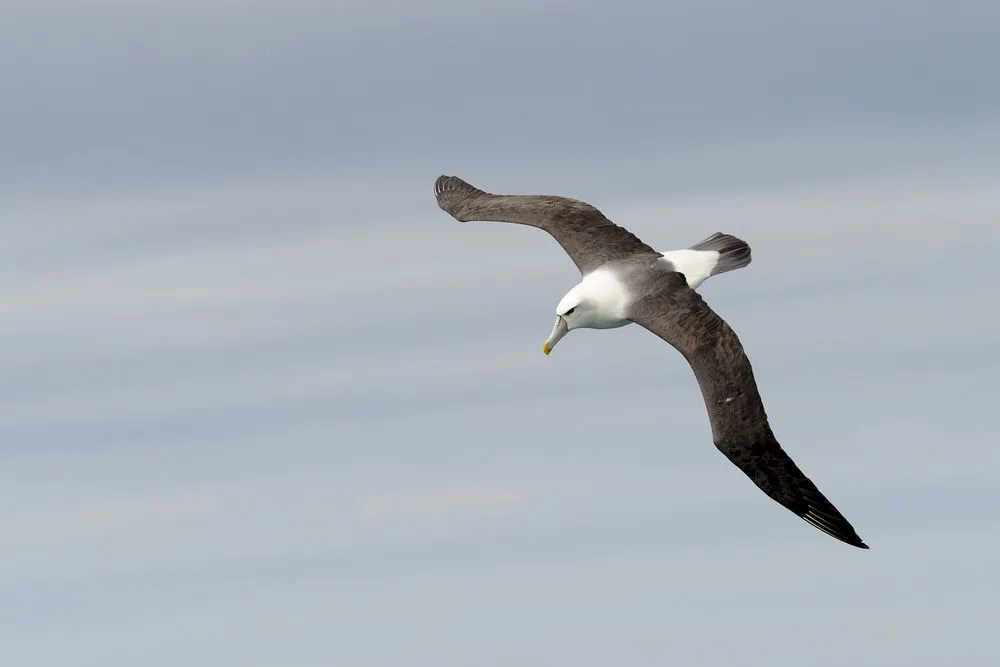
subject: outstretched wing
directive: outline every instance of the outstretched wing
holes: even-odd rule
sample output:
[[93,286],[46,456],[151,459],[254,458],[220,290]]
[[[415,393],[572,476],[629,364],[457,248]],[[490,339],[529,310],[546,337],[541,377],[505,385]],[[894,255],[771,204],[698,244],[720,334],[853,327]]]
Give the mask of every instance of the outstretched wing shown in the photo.
[[658,279],[660,287],[633,304],[630,319],[654,333],[680,351],[693,369],[705,401],[716,447],[770,497],[818,529],[848,544],[864,549],[868,548],[848,521],[795,464],[778,443],[770,427],[754,377],[751,365],[737,336],[730,326],[707,305],[698,293],[688,287],[681,274],[668,274]]
[[441,175],[435,183],[435,196],[440,207],[461,222],[473,220],[507,222],[537,227],[549,233],[565,250],[583,275],[608,261],[628,257],[636,254],[656,252],[628,231],[607,219],[598,209],[582,201],[558,196],[536,195],[498,195],[485,192],[456,177]]

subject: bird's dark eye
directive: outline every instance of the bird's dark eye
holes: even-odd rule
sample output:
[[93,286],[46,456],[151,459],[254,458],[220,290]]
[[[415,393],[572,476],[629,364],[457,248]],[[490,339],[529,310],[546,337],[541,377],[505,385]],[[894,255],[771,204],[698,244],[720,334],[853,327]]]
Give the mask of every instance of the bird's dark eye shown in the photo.
[[571,307],[573,308],[568,309],[565,314],[568,315],[574,312],[575,308],[576,307]]

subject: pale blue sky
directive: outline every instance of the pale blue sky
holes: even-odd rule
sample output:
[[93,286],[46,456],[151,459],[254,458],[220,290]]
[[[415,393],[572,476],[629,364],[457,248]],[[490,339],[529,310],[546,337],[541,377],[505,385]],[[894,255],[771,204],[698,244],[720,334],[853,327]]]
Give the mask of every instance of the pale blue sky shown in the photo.
[[[0,508],[0,661],[6,667],[129,667],[639,665],[993,666],[1000,658],[992,637],[1000,596],[1000,456],[992,423],[1000,361],[995,266],[1000,257],[1000,91],[995,84],[1000,6],[989,2],[695,3],[526,2],[132,2],[53,0],[0,7],[0,232]],[[752,244],[752,266],[708,281],[700,290],[745,342],[778,439],[872,546],[866,553],[835,542],[772,502],[713,448],[701,395],[681,356],[640,327],[571,334],[548,359],[540,351],[557,300],[579,277],[556,243],[537,230],[500,224],[458,224],[436,207],[431,186],[441,172],[498,192],[544,192],[585,198],[658,249],[683,247],[721,230]]]

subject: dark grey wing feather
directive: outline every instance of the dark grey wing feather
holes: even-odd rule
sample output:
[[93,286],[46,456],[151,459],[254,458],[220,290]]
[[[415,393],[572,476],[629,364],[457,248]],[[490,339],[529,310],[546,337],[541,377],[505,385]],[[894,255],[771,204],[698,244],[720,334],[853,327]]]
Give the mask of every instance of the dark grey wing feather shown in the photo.
[[456,177],[442,175],[435,182],[435,194],[439,207],[461,222],[472,220],[506,222],[537,227],[549,233],[563,248],[580,271],[585,274],[611,260],[626,258],[638,254],[656,252],[630,232],[607,219],[597,208],[584,202],[564,197],[543,195],[498,195],[485,192]]
[[715,446],[767,495],[818,529],[848,544],[864,549],[868,548],[848,521],[795,464],[778,443],[769,425],[749,360],[736,334],[729,325],[708,306],[697,292],[689,288],[681,274],[669,274],[658,279],[658,288],[636,301],[629,318],[665,340],[682,353],[694,371],[708,411]]

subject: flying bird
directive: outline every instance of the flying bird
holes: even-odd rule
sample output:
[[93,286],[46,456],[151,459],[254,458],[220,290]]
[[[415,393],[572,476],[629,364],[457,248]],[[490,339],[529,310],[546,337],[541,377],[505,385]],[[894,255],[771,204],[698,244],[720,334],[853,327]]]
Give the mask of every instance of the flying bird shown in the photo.
[[555,324],[542,349],[547,355],[561,338],[576,328],[616,328],[635,322],[679,350],[691,367],[704,397],[715,446],[768,496],[822,532],[857,548],[868,549],[853,527],[781,448],[768,421],[749,360],[734,330],[708,306],[695,289],[709,276],[747,266],[750,261],[750,246],[730,235],[716,234],[686,250],[657,252],[630,232],[609,220],[596,207],[576,199],[547,195],[498,195],[483,191],[457,177],[441,175],[435,182],[435,194],[439,207],[459,221],[490,221],[515,223],[543,229],[557,241],[578,268],[583,278],[557,303]]

